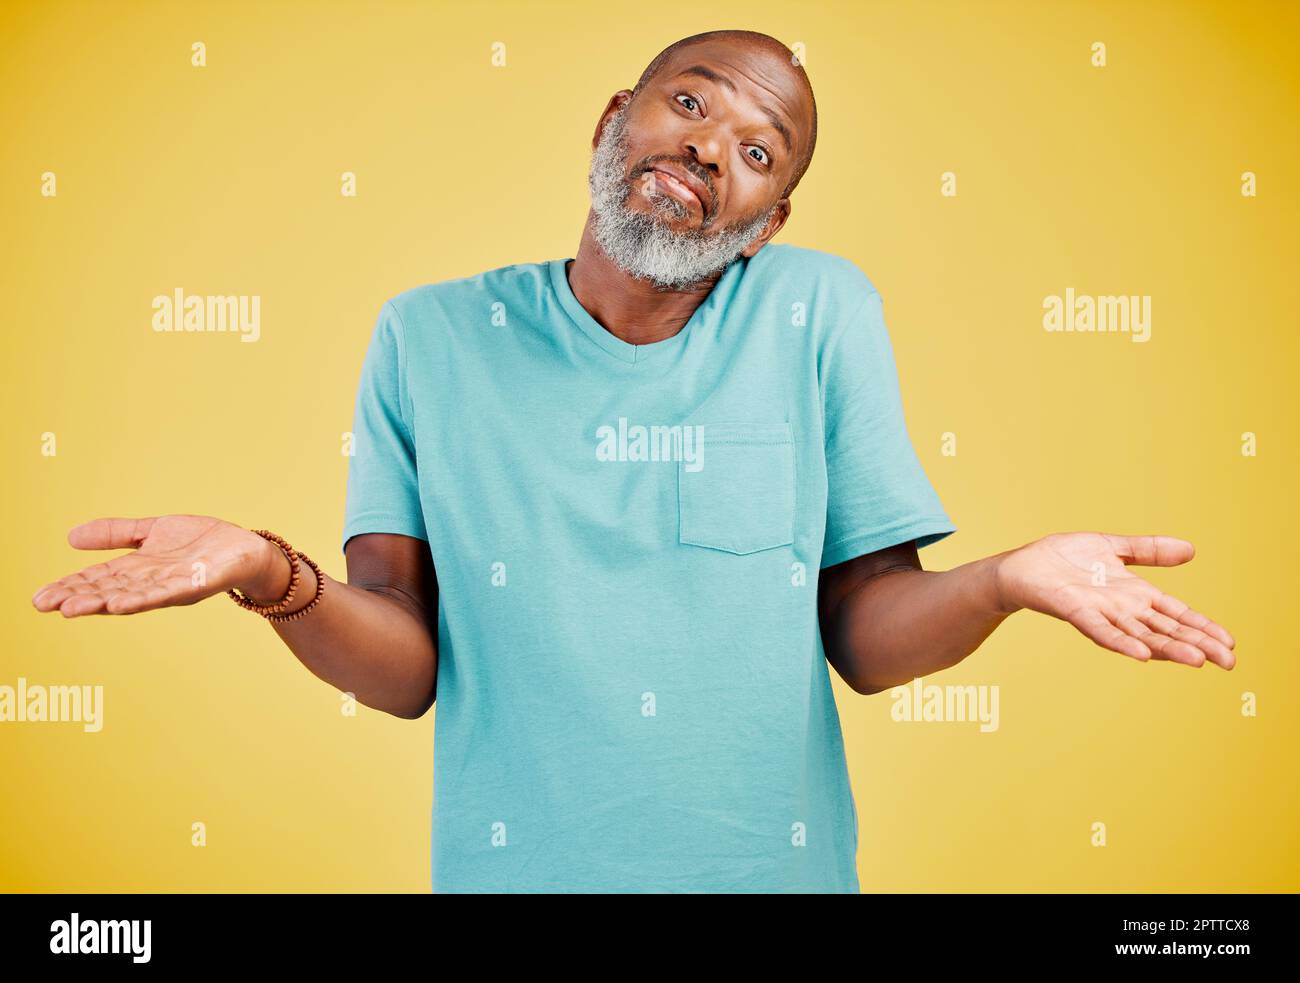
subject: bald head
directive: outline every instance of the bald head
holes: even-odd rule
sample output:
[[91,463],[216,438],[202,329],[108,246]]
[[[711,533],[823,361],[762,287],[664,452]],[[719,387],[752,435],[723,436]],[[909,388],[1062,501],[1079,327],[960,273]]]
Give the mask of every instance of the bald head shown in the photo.
[[793,131],[789,135],[794,148],[790,178],[782,190],[782,198],[792,193],[811,163],[817,139],[817,109],[812,87],[806,72],[791,50],[777,39],[763,33],[743,30],[717,30],[694,35],[678,40],[661,51],[646,67],[633,90],[634,101],[653,79],[670,67],[677,70],[690,66],[691,49],[732,52],[736,59],[754,67],[775,88],[781,91],[788,106],[782,114],[790,117],[783,128]]

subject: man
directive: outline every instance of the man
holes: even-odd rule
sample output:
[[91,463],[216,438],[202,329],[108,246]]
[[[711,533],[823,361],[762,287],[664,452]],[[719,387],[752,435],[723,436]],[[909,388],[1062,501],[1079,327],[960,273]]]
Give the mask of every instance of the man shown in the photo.
[[[312,672],[370,706],[414,719],[436,704],[432,870],[434,891],[594,891],[856,892],[857,821],[827,662],[856,693],[872,694],[959,663],[1012,612],[1027,607],[1068,621],[1099,645],[1134,658],[1233,667],[1233,640],[1225,630],[1126,570],[1125,564],[1174,565],[1191,559],[1192,544],[1174,538],[1060,534],[943,573],[922,571],[916,550],[954,531],[908,440],[880,293],[851,261],[813,250],[773,244],[816,145],[816,109],[808,79],[787,48],[766,35],[726,30],[686,38],[657,56],[634,87],[612,96],[594,132],[590,211],[575,258],[519,264],[406,291],[382,305],[362,371],[343,537],[349,583],[332,581],[307,616],[274,628]],[[42,589],[33,603],[65,614],[126,613],[193,601],[235,584],[256,603],[273,603],[290,583],[286,555],[259,535],[206,516],[87,522],[69,536],[75,547],[139,549]],[[315,575],[305,568],[291,613],[314,597]],[[210,587],[192,587],[191,564],[202,561]]]

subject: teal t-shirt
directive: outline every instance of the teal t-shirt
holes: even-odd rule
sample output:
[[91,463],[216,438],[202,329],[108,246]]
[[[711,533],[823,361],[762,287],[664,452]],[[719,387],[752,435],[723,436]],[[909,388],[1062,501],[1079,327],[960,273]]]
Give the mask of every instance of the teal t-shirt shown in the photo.
[[362,533],[396,533],[428,540],[439,587],[431,855],[434,892],[856,892],[857,813],[816,612],[819,569],[910,539],[926,546],[955,531],[908,440],[880,294],[852,260],[807,248],[768,244],[753,258],[734,261],[677,336],[639,347],[610,334],[578,303],[567,280],[567,259],[518,264],[405,291],[382,305],[365,357],[356,403],[343,539]]

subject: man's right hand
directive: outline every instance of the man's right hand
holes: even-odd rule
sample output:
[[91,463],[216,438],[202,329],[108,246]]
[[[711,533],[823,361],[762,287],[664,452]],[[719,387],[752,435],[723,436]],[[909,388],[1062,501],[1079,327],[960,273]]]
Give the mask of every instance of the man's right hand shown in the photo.
[[214,517],[182,514],[142,518],[98,518],[72,528],[67,539],[74,548],[90,550],[128,549],[132,552],[98,563],[47,584],[34,594],[31,602],[40,611],[59,610],[66,618],[92,614],[128,614],[165,607],[187,605],[236,587],[256,603],[271,603],[283,596],[289,581],[289,563],[280,548],[252,531]]

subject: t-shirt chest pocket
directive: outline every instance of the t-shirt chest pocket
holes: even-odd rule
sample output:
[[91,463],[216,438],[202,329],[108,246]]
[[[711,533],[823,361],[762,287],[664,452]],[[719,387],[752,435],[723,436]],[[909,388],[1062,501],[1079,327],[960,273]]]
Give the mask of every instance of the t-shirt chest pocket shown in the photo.
[[681,460],[678,465],[679,515],[679,541],[683,544],[710,548],[737,554],[747,554],[792,544],[795,506],[795,464],[793,434],[789,423],[742,424],[701,424],[699,440],[701,451],[694,461]]

